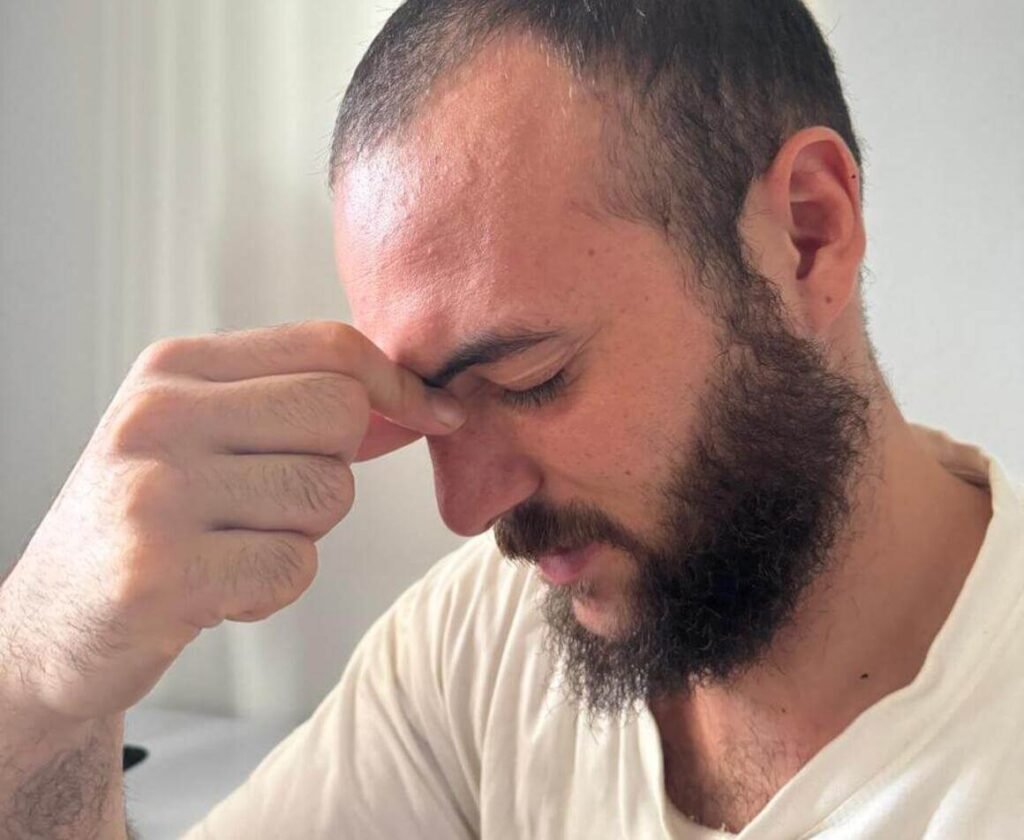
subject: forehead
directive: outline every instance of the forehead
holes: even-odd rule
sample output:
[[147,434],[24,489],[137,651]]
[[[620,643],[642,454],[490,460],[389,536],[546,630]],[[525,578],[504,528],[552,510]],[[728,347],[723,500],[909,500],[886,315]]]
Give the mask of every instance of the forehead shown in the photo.
[[388,353],[409,364],[445,335],[460,337],[500,319],[544,323],[577,304],[580,293],[579,258],[591,254],[608,227],[596,209],[600,206],[598,181],[603,114],[600,105],[580,88],[563,65],[531,42],[522,39],[499,41],[439,82],[421,106],[417,118],[396,141],[388,142],[349,167],[337,180],[334,209],[335,244],[339,272],[346,288],[355,324]]

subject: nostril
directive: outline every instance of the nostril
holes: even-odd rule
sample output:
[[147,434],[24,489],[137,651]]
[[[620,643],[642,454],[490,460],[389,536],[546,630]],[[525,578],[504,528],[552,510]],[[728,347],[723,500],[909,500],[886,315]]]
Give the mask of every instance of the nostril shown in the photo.
[[433,464],[435,492],[439,511],[448,528],[458,535],[471,536],[487,532],[512,509],[535,491],[540,481],[539,471],[532,461],[516,451],[513,440],[493,434],[485,436],[472,434],[455,446],[452,439],[466,432],[461,429],[450,438],[429,440],[429,446]]

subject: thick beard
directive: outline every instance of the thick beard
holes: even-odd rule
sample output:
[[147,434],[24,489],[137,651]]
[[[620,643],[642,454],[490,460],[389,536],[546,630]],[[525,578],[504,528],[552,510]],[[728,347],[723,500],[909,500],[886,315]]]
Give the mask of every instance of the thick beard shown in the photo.
[[793,616],[808,585],[829,569],[830,553],[852,516],[852,489],[870,439],[870,397],[853,382],[830,370],[818,346],[789,332],[777,296],[762,277],[763,286],[750,289],[743,310],[732,309],[723,334],[723,350],[701,405],[699,431],[685,452],[665,454],[673,465],[671,482],[658,493],[664,501],[657,545],[633,535],[601,511],[577,503],[558,510],[537,499],[523,503],[494,526],[498,546],[508,558],[530,560],[547,551],[599,542],[623,549],[636,566],[615,638],[599,636],[580,624],[573,612],[573,598],[587,595],[584,587],[549,586],[540,605],[547,624],[546,642],[567,696],[592,717],[618,715],[654,698],[685,694],[702,682],[729,680],[759,661]]

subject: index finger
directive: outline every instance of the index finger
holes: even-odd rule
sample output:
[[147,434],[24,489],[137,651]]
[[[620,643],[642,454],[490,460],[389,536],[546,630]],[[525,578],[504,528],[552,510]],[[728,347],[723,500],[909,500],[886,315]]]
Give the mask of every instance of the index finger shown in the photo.
[[226,382],[275,375],[321,371],[340,373],[356,379],[366,387],[371,407],[398,425],[427,434],[445,434],[457,428],[465,421],[465,413],[454,398],[441,390],[429,387],[413,372],[393,362],[364,335],[350,325],[335,321],[309,320],[258,328],[169,340],[158,355],[157,366],[166,372],[189,373],[213,381]]

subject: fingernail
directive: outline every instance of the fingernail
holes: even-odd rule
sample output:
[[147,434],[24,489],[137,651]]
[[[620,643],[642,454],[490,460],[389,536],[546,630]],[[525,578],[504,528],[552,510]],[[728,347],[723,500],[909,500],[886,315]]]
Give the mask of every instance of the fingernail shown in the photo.
[[428,398],[431,404],[434,415],[444,425],[452,429],[460,427],[466,421],[466,413],[457,400],[442,391],[428,391]]

